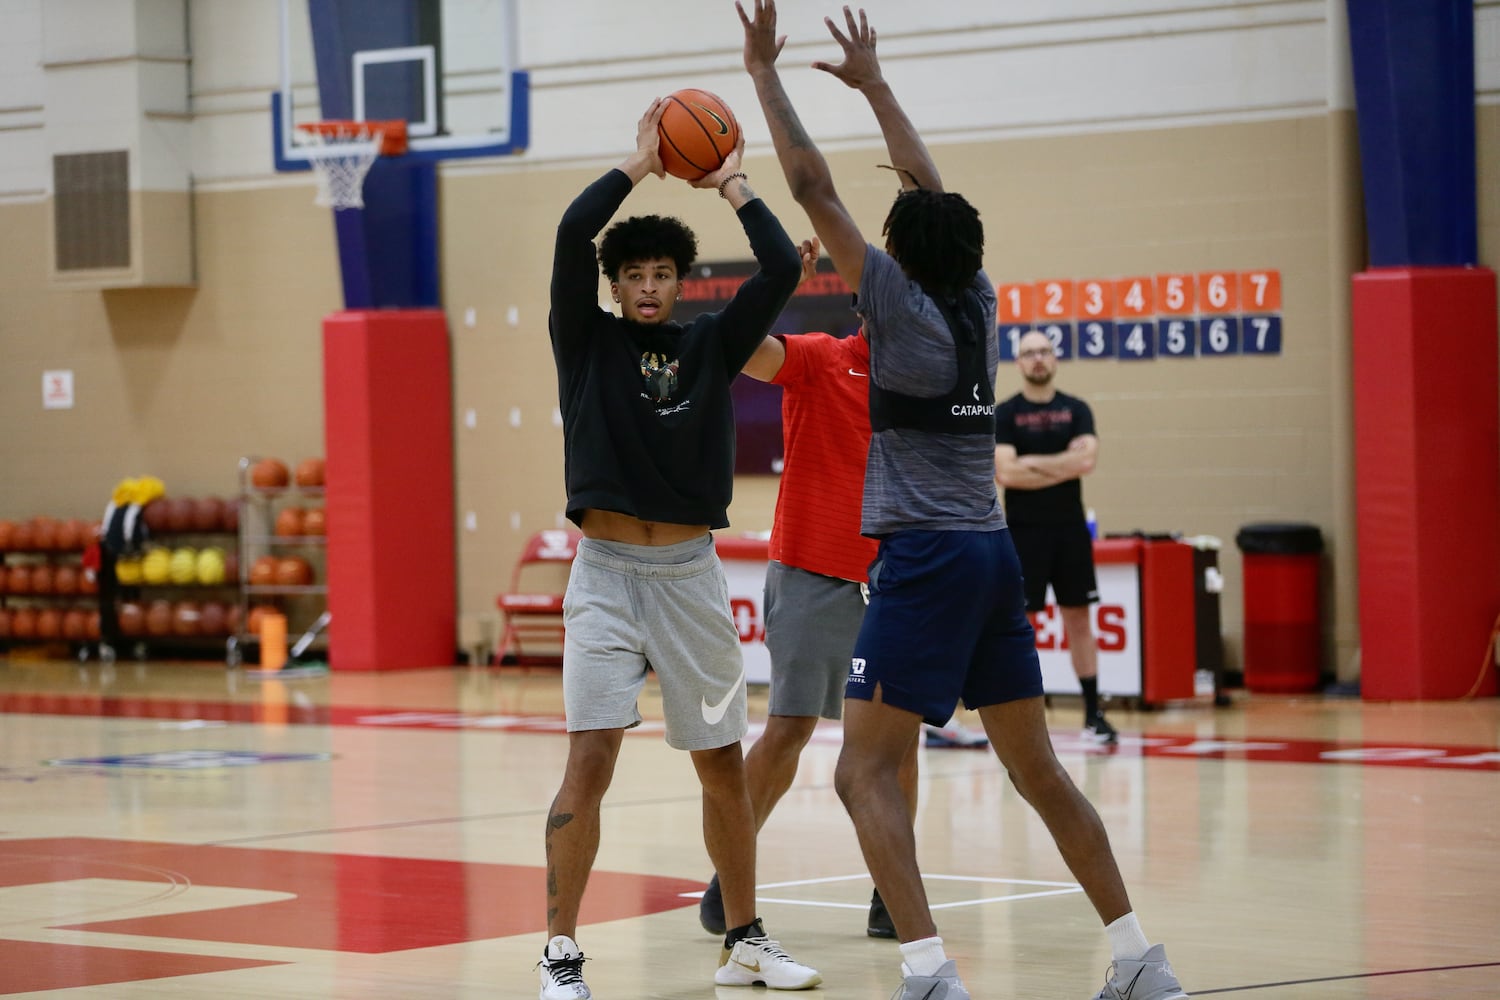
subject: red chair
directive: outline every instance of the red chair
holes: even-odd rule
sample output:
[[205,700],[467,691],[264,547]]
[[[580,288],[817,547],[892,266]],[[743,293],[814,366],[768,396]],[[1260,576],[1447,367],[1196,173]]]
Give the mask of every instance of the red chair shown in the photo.
[[[568,574],[582,534],[569,528],[542,530],[531,536],[515,565],[509,590],[496,598],[503,625],[497,656],[499,662],[532,665],[560,665],[562,661],[562,604]],[[544,589],[539,585],[543,576],[548,584]],[[523,574],[527,577],[527,589],[523,589]]]

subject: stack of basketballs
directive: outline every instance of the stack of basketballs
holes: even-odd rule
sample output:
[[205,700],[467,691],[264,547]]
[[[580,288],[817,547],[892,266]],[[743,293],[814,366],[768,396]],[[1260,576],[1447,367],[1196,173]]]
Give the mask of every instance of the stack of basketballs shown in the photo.
[[151,540],[140,555],[118,559],[114,568],[118,582],[125,587],[168,588],[220,588],[208,597],[182,596],[181,589],[171,600],[166,596],[123,600],[117,609],[120,632],[127,637],[176,638],[223,637],[237,630],[239,607],[238,599],[225,599],[223,589],[239,586],[239,560],[234,539],[214,536],[234,536],[239,530],[240,509],[238,501],[212,497],[163,497],[148,503],[141,511]]
[[82,642],[99,639],[99,615],[97,607],[85,600],[98,592],[96,572],[81,555],[98,537],[99,523],[77,518],[39,516],[24,520],[0,520],[0,642],[20,642],[65,640]]

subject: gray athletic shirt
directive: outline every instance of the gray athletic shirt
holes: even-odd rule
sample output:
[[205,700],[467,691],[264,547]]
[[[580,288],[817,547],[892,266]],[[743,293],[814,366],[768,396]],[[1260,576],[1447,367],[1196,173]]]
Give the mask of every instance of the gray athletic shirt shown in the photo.
[[[993,436],[940,434],[899,428],[874,433],[868,453],[861,530],[865,536],[882,537],[904,529],[991,531],[1006,527],[995,484]],[[881,388],[921,398],[947,394],[957,377],[957,357],[952,335],[936,305],[887,253],[867,244],[857,308],[871,343],[871,375]],[[989,333],[985,359],[992,385],[998,363],[997,302],[993,286],[982,270],[974,279],[974,288],[982,301]]]

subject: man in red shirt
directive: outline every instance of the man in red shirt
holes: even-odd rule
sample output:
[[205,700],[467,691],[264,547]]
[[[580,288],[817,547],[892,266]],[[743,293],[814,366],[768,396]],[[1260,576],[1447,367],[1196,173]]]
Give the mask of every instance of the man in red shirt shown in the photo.
[[[766,641],[772,664],[769,713],[764,733],[746,753],[746,775],[758,830],[794,781],[801,753],[821,718],[840,720],[850,660],[866,605],[861,590],[879,543],[859,533],[866,460],[871,431],[869,415],[869,343],[863,333],[839,339],[822,332],[764,338],[742,371],[748,376],[783,387],[784,464],[771,535],[765,593]],[[716,874],[700,903],[700,921],[710,933],[723,934],[723,909]],[[917,803],[917,745],[914,739],[901,770],[902,786],[913,818]],[[877,893],[873,894],[866,931],[872,937],[895,938],[895,930]],[[804,279],[815,271],[819,247],[816,239],[801,243]]]

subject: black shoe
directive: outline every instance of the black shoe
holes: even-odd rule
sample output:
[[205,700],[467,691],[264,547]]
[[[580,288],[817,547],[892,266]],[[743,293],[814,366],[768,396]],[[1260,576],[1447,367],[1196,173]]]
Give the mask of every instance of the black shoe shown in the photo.
[[877,889],[872,895],[867,924],[867,935],[872,938],[893,939],[897,937],[897,932]]
[[713,935],[723,937],[727,931],[722,897],[718,878],[716,873],[712,878],[700,901],[699,912],[700,923],[704,930]]
[[1103,713],[1099,712],[1091,718],[1086,720],[1082,735],[1088,741],[1103,744],[1115,744],[1118,740],[1118,733],[1110,723],[1104,718]]

